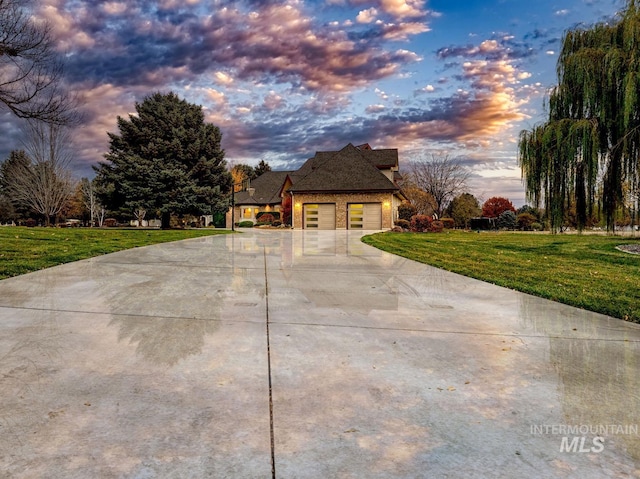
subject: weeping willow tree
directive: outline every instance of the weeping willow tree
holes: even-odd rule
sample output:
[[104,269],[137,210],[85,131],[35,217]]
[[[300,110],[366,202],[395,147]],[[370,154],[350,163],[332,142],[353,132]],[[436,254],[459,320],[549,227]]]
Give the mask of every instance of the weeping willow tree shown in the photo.
[[558,85],[551,90],[548,101],[549,118],[547,122],[520,133],[518,158],[526,187],[528,200],[539,206],[543,199],[554,233],[563,224],[565,213],[574,205],[576,209],[578,226],[581,230],[596,206],[600,205],[606,217],[607,230],[613,231],[616,209],[624,202],[623,184],[628,184],[636,196],[640,188],[640,164],[638,160],[640,149],[640,19],[639,0],[630,0],[614,22],[597,24],[589,28],[570,30],[565,34],[557,65]]

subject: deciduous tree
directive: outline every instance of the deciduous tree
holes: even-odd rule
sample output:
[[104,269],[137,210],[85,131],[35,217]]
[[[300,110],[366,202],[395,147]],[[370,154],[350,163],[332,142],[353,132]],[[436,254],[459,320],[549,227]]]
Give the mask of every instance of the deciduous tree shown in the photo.
[[547,122],[521,133],[519,144],[519,161],[525,181],[528,198],[537,206],[543,198],[553,231],[562,227],[566,213],[575,203],[578,227],[582,228],[586,223],[594,207],[600,176],[602,180],[602,203],[608,230],[614,230],[616,210],[623,201],[622,185],[628,180],[635,192],[640,190],[640,37],[640,14],[636,0],[630,0],[616,21],[599,23],[588,28],[578,27],[565,32],[557,66],[558,84],[551,92],[548,103],[549,115]]
[[7,168],[3,175],[10,198],[17,204],[28,208],[44,217],[45,224],[49,225],[64,208],[74,192],[75,184],[69,166],[72,158],[71,143],[69,130],[65,126],[31,120],[27,124],[24,143],[27,161],[23,157],[13,162]]
[[55,51],[50,27],[47,23],[36,22],[28,8],[29,0],[0,0],[0,105],[5,107],[19,117],[42,120],[47,122],[62,123],[69,121],[74,102],[62,88],[62,61]]
[[409,164],[409,176],[410,181],[425,192],[430,194],[434,200],[436,205],[435,213],[440,217],[452,199],[466,189],[466,185],[469,175],[469,171],[457,160],[446,155],[444,156],[432,155],[428,161],[414,161]]
[[503,212],[507,211],[511,211],[515,213],[515,209],[512,203],[507,199],[503,197],[493,197],[484,202],[482,209],[482,216],[490,218],[496,218],[500,216]]
[[480,216],[482,212],[478,200],[471,193],[463,193],[452,200],[448,208],[448,214],[454,219],[456,227],[461,228],[468,228],[471,219]]

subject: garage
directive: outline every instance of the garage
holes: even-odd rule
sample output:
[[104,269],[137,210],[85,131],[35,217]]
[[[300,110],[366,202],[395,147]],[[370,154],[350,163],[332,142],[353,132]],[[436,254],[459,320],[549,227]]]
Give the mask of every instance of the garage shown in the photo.
[[382,207],[381,203],[366,203],[362,204],[349,204],[348,209],[348,228],[352,229],[377,230],[381,229],[382,221]]
[[335,204],[304,204],[304,229],[333,230],[336,226],[335,222],[336,218],[336,208]]

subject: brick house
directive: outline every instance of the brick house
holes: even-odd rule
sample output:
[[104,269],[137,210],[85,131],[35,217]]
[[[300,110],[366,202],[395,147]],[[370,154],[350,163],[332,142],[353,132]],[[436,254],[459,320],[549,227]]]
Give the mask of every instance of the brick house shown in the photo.
[[398,149],[373,150],[368,144],[357,146],[349,144],[339,151],[318,152],[296,171],[275,171],[267,172],[251,182],[251,190],[235,193],[236,221],[248,220],[255,221],[256,213],[263,211],[274,211],[289,215],[292,227],[296,229],[358,229],[375,230],[392,228],[397,216],[397,210],[404,197],[396,182],[398,178]]

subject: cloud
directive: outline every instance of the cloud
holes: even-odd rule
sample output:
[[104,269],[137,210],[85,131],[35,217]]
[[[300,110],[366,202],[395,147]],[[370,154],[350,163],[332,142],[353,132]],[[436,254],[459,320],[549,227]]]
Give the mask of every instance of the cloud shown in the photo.
[[[384,41],[405,40],[428,29],[424,23],[408,23],[400,25],[379,24],[375,35],[353,39],[350,29],[327,28],[307,14],[304,2],[231,2],[212,13],[201,9],[197,2],[178,3],[166,1],[155,7],[153,2],[140,0],[129,3],[86,1],[79,4],[70,0],[49,0],[49,4],[41,8],[40,13],[51,21],[60,40],[60,49],[68,53],[68,74],[72,81],[90,80],[130,86],[146,74],[152,79],[155,72],[173,72],[168,80],[189,81],[208,71],[212,71],[218,84],[228,84],[232,79],[253,82],[272,82],[304,87],[309,90],[325,90],[346,91],[361,87],[371,82],[398,74],[403,68],[420,60],[419,55],[407,50],[388,49]],[[403,16],[418,12],[421,2],[382,1],[379,8]],[[361,20],[372,20],[377,8],[362,11]]]
[[378,14],[378,11],[374,8],[373,7],[366,10],[364,10],[360,11],[355,20],[359,23],[364,23],[366,24],[375,21]]
[[219,71],[214,73],[214,81],[219,84],[221,85],[228,86],[232,84],[233,82],[233,78],[229,75],[223,72]]
[[286,103],[283,97],[279,95],[274,91],[270,91],[268,95],[264,98],[263,106],[268,110],[273,110],[280,109],[284,107]]
[[433,85],[429,84],[419,90],[419,91],[427,93],[431,93],[435,91],[435,87]]
[[365,109],[366,113],[371,114],[373,114],[381,112],[385,110],[385,106],[381,104],[378,104],[374,105],[370,105]]
[[424,1],[416,0],[379,0],[380,9],[398,19],[421,17],[425,16]]

